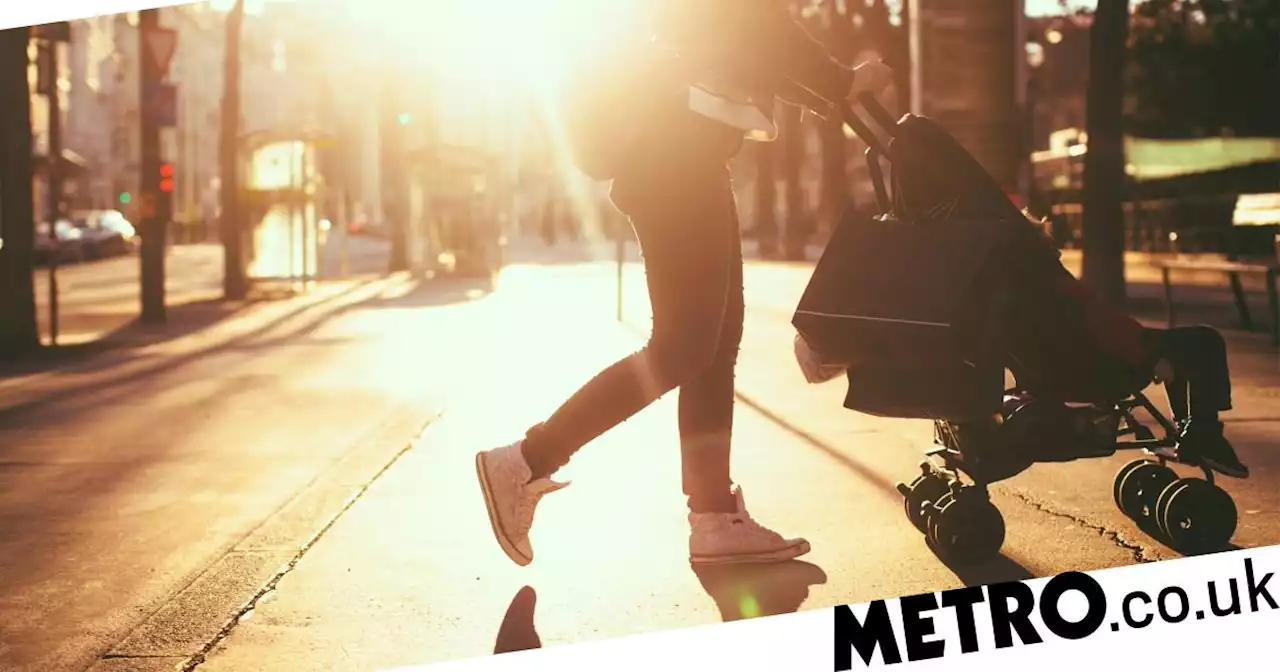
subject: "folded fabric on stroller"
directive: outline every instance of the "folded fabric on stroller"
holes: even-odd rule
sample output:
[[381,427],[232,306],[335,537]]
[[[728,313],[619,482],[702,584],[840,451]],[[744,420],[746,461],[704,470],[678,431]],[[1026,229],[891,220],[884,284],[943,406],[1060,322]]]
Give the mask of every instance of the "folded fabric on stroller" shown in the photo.
[[1024,332],[1010,329],[1019,308],[1051,294],[1054,268],[1061,268],[1055,253],[1025,220],[909,221],[887,218],[847,219],[837,227],[794,314],[793,325],[817,358],[831,366],[844,365],[850,385],[845,407],[871,414],[898,417],[944,419],[961,422],[992,415],[1000,410],[1011,341]]
[[[1177,425],[1165,417],[1143,394],[1161,360],[1201,378],[1201,407],[1208,412],[1229,409],[1229,383],[1223,343],[1215,331],[1147,330],[1123,312],[1090,295],[1062,265],[1057,250],[958,143],[933,122],[910,114],[895,122],[873,99],[862,103],[893,140],[887,149],[850,108],[843,111],[846,123],[869,145],[868,165],[884,215],[874,218],[846,216],[838,225],[791,320],[798,333],[796,354],[810,382],[830,380],[842,366],[848,382],[846,408],[874,415],[933,419],[936,439],[914,481],[899,484],[907,517],[945,559],[964,562],[986,559],[999,552],[1005,536],[1004,519],[989,497],[988,485],[1017,475],[1033,464],[1109,456],[1121,449],[1143,449],[1149,454],[1119,470],[1113,493],[1119,510],[1182,551],[1219,548],[1233,536],[1238,518],[1231,496],[1214,482],[1213,472],[1247,474],[1224,439],[1215,414],[1196,440],[1180,417],[1178,399],[1171,399]],[[1183,461],[1183,449],[1198,444],[1192,464],[1203,470],[1204,479],[1180,478],[1168,465]],[[880,173],[880,155],[892,161],[894,191],[891,202]],[[1160,435],[1134,417],[1140,409],[1152,417]],[[1006,368],[1018,383],[1005,387]]]

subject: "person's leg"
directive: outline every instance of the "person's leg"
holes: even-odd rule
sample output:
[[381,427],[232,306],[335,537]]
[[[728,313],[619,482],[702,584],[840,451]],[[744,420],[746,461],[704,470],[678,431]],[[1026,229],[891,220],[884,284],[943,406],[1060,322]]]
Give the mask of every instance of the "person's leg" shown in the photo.
[[1225,341],[1217,330],[1207,326],[1189,326],[1164,330],[1159,340],[1161,355],[1173,365],[1174,372],[1173,379],[1167,383],[1170,395],[1179,397],[1177,403],[1186,418],[1200,417],[1216,421],[1218,413],[1232,409],[1231,386]]
[[679,391],[678,414],[681,448],[683,489],[688,498],[690,530],[689,546],[690,560],[695,565],[753,562],[778,562],[796,558],[810,551],[810,544],[803,538],[788,539],[755,521],[747,511],[742,492],[732,484],[730,464],[734,403],[734,375],[743,331],[744,309],[741,237],[733,193],[727,181],[723,196],[729,225],[724,243],[730,251],[728,297],[715,353],[710,365],[698,376],[682,385]]
[[1230,375],[1225,341],[1217,330],[1207,326],[1189,326],[1165,330],[1159,334],[1158,343],[1159,354],[1172,365],[1173,375],[1166,383],[1172,410],[1182,429],[1177,454],[1180,460],[1203,465],[1227,475],[1242,478],[1247,477],[1248,471],[1225,438],[1219,413],[1232,409]]
[[647,346],[600,372],[542,423],[530,429],[521,442],[477,455],[477,468],[494,531],[504,551],[518,564],[527,564],[533,558],[528,536],[538,498],[560,487],[548,478],[567,463],[576,451],[676,387],[695,378],[710,366],[717,352],[730,282],[731,247],[725,243],[733,220],[726,215],[727,172],[723,165],[708,162],[668,170],[661,179],[653,177],[614,181],[615,200],[630,217],[642,250],[653,316],[652,332]]
[[740,233],[733,193],[727,182],[722,197],[725,203],[725,226],[717,228],[723,237],[721,243],[728,252],[725,258],[728,282],[726,302],[715,351],[708,368],[679,388],[678,422],[681,445],[682,483],[690,511],[697,513],[731,513],[737,511],[737,503],[731,492],[730,451],[734,406],[734,376],[743,330],[744,313],[743,266]]
[[629,209],[643,257],[652,313],[652,330],[647,346],[605,369],[586,384],[544,422],[528,431],[522,448],[535,478],[553,475],[583,446],[627,419],[673,389],[699,379],[712,364],[722,341],[722,326],[731,294],[732,252],[727,231],[733,222],[721,196],[727,191],[727,176],[722,169],[687,172],[688,177],[699,182],[662,190],[662,194]]

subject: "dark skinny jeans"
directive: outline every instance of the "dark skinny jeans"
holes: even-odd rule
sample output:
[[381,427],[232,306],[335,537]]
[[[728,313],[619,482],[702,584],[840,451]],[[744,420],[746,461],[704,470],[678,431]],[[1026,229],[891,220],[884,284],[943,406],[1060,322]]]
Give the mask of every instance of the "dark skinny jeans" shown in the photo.
[[583,446],[634,415],[673,389],[679,388],[678,417],[684,493],[693,512],[733,512],[730,471],[730,445],[734,405],[734,373],[743,328],[743,266],[739,222],[727,162],[741,145],[740,135],[698,119],[682,118],[675,128],[668,126],[661,141],[666,155],[653,155],[614,180],[610,198],[630,220],[641,249],[653,317],[651,334],[646,346],[598,373],[544,422],[528,430],[522,450],[536,478],[549,475],[564,465]]
[[1225,341],[1218,331],[1209,326],[1188,326],[1165,329],[1153,329],[1158,354],[1172,365],[1174,376],[1165,385],[1172,412],[1176,420],[1195,418],[1215,422],[1220,412],[1232,409],[1230,374]]

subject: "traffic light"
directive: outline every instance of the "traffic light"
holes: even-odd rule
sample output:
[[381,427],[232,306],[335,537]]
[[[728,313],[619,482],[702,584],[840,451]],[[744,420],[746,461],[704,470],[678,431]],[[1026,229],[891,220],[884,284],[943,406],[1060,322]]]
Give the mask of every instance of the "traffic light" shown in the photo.
[[127,205],[131,202],[132,198],[130,192],[124,191],[119,193],[118,198],[119,202],[123,205]]
[[167,193],[172,192],[174,188],[174,168],[172,163],[165,162],[160,165],[160,175],[161,179],[159,185],[160,191]]

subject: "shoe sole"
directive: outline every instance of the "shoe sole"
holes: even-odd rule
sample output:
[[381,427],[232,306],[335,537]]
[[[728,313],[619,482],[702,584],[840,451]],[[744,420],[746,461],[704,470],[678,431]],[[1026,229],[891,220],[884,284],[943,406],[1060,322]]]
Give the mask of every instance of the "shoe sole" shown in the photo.
[[1229,467],[1218,462],[1212,459],[1201,458],[1200,462],[1206,467],[1218,473],[1231,478],[1244,479],[1248,477],[1248,471],[1243,471]]
[[796,544],[772,551],[759,553],[704,556],[690,556],[691,565],[704,566],[762,564],[782,563],[798,558],[810,552],[811,547],[808,541],[801,541]]
[[485,467],[485,455],[481,453],[476,455],[476,471],[482,494],[493,533],[500,547],[507,556],[519,566],[527,566],[532,563],[532,558],[524,556],[511,542],[508,537],[502,529],[492,489]]

